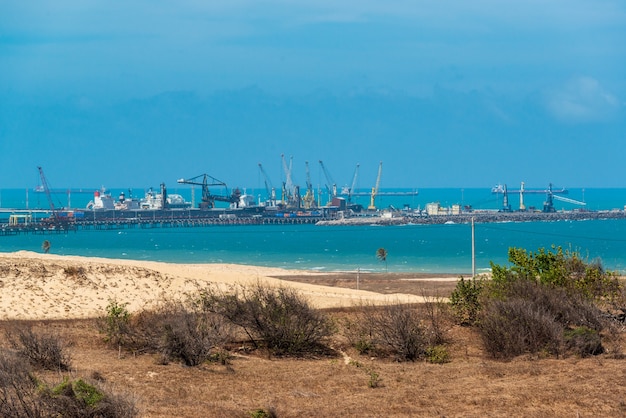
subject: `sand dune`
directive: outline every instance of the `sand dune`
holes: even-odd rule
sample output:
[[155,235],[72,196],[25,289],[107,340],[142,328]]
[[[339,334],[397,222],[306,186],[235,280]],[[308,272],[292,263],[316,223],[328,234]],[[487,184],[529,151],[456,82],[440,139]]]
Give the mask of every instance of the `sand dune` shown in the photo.
[[405,302],[423,302],[420,296],[402,294],[386,295],[343,288],[319,286],[282,280],[272,277],[309,274],[315,276],[315,272],[285,270],[284,269],[230,264],[178,264],[158,262],[65,256],[21,251],[12,253],[0,253],[0,319],[55,319],[95,317],[101,315],[111,299],[125,304],[132,313],[166,298],[175,298],[213,283],[223,287],[251,284],[261,281],[270,285],[295,287],[309,299],[314,306],[324,308],[350,306],[361,301],[381,303],[397,300]]

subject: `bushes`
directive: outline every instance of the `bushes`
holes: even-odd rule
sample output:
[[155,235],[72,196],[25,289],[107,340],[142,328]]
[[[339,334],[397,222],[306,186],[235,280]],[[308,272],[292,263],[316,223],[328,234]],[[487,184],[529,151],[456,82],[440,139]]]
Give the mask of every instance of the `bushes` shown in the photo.
[[17,355],[24,359],[33,367],[49,370],[55,370],[64,371],[69,370],[71,362],[66,346],[58,335],[47,333],[39,334],[34,332],[31,327],[14,325],[6,330],[5,334],[9,345],[16,351]]
[[261,343],[274,354],[283,355],[299,355],[318,351],[323,348],[324,339],[330,336],[334,331],[333,324],[324,313],[311,307],[307,301],[294,289],[285,287],[274,288],[258,283],[252,286],[238,290],[233,294],[227,294],[214,288],[203,289],[198,303],[206,310],[221,315],[233,324],[241,328],[257,348]]
[[[0,417],[51,417],[56,416],[71,417],[133,417],[139,415],[133,399],[126,395],[110,392],[97,383],[92,383],[80,378],[73,380],[66,378],[58,385],[50,386],[37,378],[31,366],[40,369],[50,369],[50,362],[32,361],[40,356],[25,356],[23,348],[17,342],[22,340],[18,338],[15,342],[18,350],[14,351],[0,349]],[[34,341],[49,341],[34,333],[28,328],[14,327],[16,335],[24,336],[29,345]],[[55,343],[54,346],[63,345]]]
[[553,315],[543,307],[519,298],[513,298],[505,301],[501,300],[495,300],[489,303],[482,314],[479,326],[480,334],[484,343],[486,351],[492,356],[498,358],[510,358],[527,352],[534,353],[542,351],[552,354],[561,354],[562,326],[555,321]]
[[558,355],[568,352],[583,356],[601,353],[604,349],[601,342],[601,332],[607,325],[600,307],[617,299],[622,290],[615,274],[604,271],[600,262],[585,263],[577,253],[555,248],[551,251],[541,249],[535,253],[528,253],[524,250],[512,248],[509,253],[510,268],[492,264],[492,281],[466,281],[461,278],[449,301],[460,323],[476,325],[489,355],[499,358],[509,358],[525,353],[542,353]]
[[[206,288],[194,295],[189,295],[185,301],[169,301],[150,311],[144,311],[132,316],[118,302],[112,302],[107,309],[107,315],[99,320],[100,328],[108,342],[118,342],[120,347],[135,352],[157,352],[162,354],[162,361],[167,362],[171,359],[180,359],[185,365],[194,366],[213,358],[214,350],[222,350],[235,339],[234,333],[238,328],[255,346],[268,348],[273,354],[286,355],[301,355],[324,350],[323,340],[334,332],[333,324],[324,313],[311,307],[306,300],[293,289],[264,287],[260,283],[233,293],[222,292],[215,288]],[[218,359],[224,359],[224,355],[217,355]]]
[[214,349],[219,349],[232,339],[232,328],[221,316],[201,310],[199,306],[189,301],[166,301],[159,306],[151,310],[132,315],[125,309],[125,305],[112,301],[107,308],[107,315],[98,320],[100,331],[105,334],[105,341],[120,348],[136,353],[152,352],[161,354],[160,362],[167,363],[173,359],[180,360],[184,365],[195,366],[210,359]]
[[179,359],[187,366],[195,366],[210,359],[213,349],[222,347],[231,340],[231,328],[221,316],[210,313],[204,313],[188,309],[180,303],[170,303],[157,313],[159,325],[163,332],[160,346],[160,350],[165,360],[172,358]]
[[[434,362],[447,362],[447,352],[442,344],[444,340],[438,311],[441,306],[431,301],[420,307],[395,302],[382,306],[376,306],[369,304],[359,306],[354,321],[344,320],[344,332],[350,343],[360,354],[367,354],[384,356],[389,355],[394,357],[398,361],[414,361],[425,358]],[[426,325],[422,320],[426,318]]]
[[425,330],[421,325],[416,310],[405,305],[397,304],[387,305],[376,311],[371,316],[371,328],[373,333],[376,337],[376,344],[381,345],[390,350],[400,360],[405,360],[413,361],[423,356],[426,348],[426,343]]

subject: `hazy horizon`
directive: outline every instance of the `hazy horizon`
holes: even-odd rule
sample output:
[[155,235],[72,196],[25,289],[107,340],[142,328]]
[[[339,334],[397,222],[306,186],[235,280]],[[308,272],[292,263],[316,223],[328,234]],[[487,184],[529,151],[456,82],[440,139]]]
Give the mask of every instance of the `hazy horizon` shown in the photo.
[[37,166],[42,166],[53,187],[121,186],[147,188],[206,173],[236,188],[260,182],[259,162],[277,189],[285,177],[280,156],[293,157],[293,182],[304,186],[306,160],[315,186],[326,183],[317,160],[322,160],[338,185],[350,185],[357,163],[361,187],[374,186],[379,162],[384,162],[380,188],[491,187],[496,184],[546,186],[550,183],[563,187],[626,187],[623,165],[626,128],[626,43],[626,3],[615,0],[538,2],[456,1],[327,2],[237,1],[221,4],[187,0],[170,4],[139,0],[123,5],[42,0],[35,3],[5,2],[0,5],[0,180],[0,188],[34,187],[38,182]]

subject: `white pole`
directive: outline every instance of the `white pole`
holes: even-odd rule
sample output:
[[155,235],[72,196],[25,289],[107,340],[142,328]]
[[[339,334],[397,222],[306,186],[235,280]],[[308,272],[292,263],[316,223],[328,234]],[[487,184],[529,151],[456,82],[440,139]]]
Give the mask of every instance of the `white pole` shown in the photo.
[[357,268],[357,290],[359,290],[359,284],[360,272],[360,268],[361,267]]
[[471,222],[471,234],[472,240],[471,238],[472,252],[472,277],[476,277],[475,260],[475,230],[474,217],[472,217]]

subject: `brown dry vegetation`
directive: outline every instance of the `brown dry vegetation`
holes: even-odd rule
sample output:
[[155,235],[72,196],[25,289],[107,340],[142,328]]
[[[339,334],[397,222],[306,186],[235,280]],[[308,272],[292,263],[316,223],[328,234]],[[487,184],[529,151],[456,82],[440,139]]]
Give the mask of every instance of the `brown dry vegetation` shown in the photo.
[[[451,362],[439,365],[423,361],[398,363],[388,358],[361,356],[340,337],[334,338],[335,355],[303,359],[270,357],[265,351],[235,350],[228,364],[209,363],[196,367],[186,367],[176,362],[159,364],[158,355],[134,355],[107,348],[94,320],[31,321],[34,328],[57,332],[67,341],[71,341],[71,375],[101,378],[115,390],[135,395],[142,417],[250,417],[252,412],[260,409],[273,410],[278,417],[318,416],[323,417],[487,416],[566,417],[626,416],[626,360],[613,358],[612,352],[584,359],[571,356],[563,359],[522,356],[507,362],[492,360],[485,354],[479,338],[471,329],[445,321],[444,326]],[[391,275],[368,275],[360,284],[361,289],[390,293],[396,292],[448,296],[455,281],[434,281],[425,283]],[[315,276],[316,284],[354,286],[354,274],[341,279],[334,275],[329,277]],[[328,312],[338,320],[355,316],[351,309],[339,309]],[[45,372],[44,376],[51,381],[62,380],[59,372]],[[371,387],[372,378],[376,380],[376,387]]]

